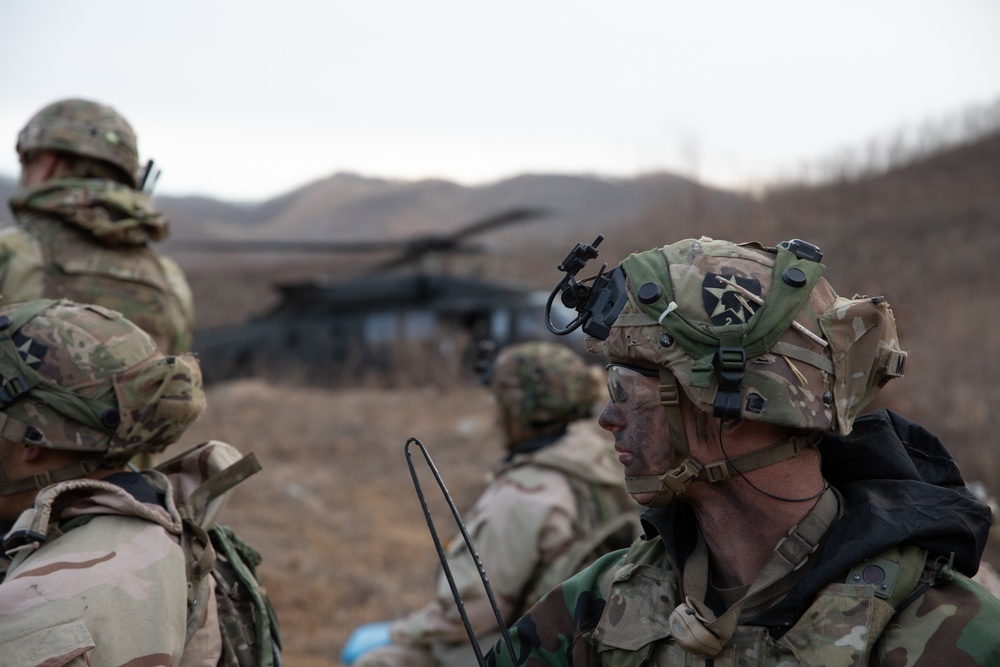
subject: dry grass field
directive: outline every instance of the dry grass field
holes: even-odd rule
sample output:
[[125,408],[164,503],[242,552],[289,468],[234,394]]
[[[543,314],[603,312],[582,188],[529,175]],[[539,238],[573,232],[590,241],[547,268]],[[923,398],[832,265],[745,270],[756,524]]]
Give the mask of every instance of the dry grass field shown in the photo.
[[[212,438],[228,441],[246,452],[253,451],[263,464],[263,471],[238,487],[222,518],[265,555],[261,573],[280,615],[287,664],[302,667],[325,667],[338,664],[339,651],[351,630],[359,624],[396,617],[425,604],[432,587],[437,560],[432,541],[418,503],[404,454],[404,441],[413,435],[424,443],[459,508],[468,507],[481,485],[485,470],[502,449],[493,426],[493,408],[489,394],[479,385],[397,390],[366,389],[328,390],[286,386],[276,387],[257,379],[219,385],[210,389],[208,412],[188,431],[185,444]],[[410,448],[442,537],[453,533],[445,507],[418,452]]]

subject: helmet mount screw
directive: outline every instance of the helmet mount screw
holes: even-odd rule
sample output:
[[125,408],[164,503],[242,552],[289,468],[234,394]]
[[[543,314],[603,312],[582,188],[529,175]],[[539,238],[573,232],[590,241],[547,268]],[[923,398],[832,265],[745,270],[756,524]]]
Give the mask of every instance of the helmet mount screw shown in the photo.
[[117,428],[121,422],[120,414],[117,409],[108,408],[101,413],[100,418],[102,424],[108,428]]
[[662,296],[662,290],[660,286],[655,283],[650,282],[642,285],[638,290],[637,297],[640,302],[647,305],[652,304],[659,300]]
[[804,271],[796,267],[792,267],[785,270],[782,274],[782,279],[784,282],[792,287],[799,288],[804,287],[807,283],[807,277]]

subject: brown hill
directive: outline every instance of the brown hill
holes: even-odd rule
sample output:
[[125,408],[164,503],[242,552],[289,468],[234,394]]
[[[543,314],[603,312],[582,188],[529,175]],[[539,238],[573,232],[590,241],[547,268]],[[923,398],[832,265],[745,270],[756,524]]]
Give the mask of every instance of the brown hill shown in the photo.
[[[492,251],[484,256],[446,258],[449,270],[518,282],[534,288],[548,284],[550,272],[567,252],[566,239],[593,238],[652,209],[683,210],[696,193],[713,212],[727,212],[745,209],[750,199],[742,194],[709,188],[673,175],[655,174],[629,179],[614,179],[589,176],[527,175],[483,186],[468,187],[444,181],[393,182],[340,173],[273,200],[252,207],[227,205],[202,199],[160,197],[157,204],[172,218],[173,240],[224,239],[346,241],[410,238],[418,234],[448,234],[471,222],[518,206],[546,210],[545,217],[472,238]],[[387,257],[377,253],[342,254],[233,253],[221,258],[209,253],[185,251],[168,242],[162,248],[178,258],[190,274],[194,288],[211,307],[198,306],[198,327],[206,328],[239,321],[268,310],[277,299],[274,283],[306,280],[322,276],[346,276]],[[535,267],[546,267],[539,276]]]

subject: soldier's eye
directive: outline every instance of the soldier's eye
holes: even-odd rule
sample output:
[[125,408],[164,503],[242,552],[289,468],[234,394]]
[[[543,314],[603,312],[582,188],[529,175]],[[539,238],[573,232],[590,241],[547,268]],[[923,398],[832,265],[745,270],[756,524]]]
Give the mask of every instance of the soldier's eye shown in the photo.
[[609,382],[608,387],[609,395],[612,402],[617,404],[627,402],[628,396],[625,390],[619,382]]

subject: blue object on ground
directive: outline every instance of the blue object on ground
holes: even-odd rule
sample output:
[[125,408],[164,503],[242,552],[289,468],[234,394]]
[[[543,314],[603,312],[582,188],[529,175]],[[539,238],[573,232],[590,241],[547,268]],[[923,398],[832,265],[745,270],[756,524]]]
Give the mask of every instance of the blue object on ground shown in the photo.
[[349,666],[366,653],[374,649],[391,644],[390,629],[392,622],[376,622],[364,625],[355,629],[345,644],[340,657],[342,663]]

